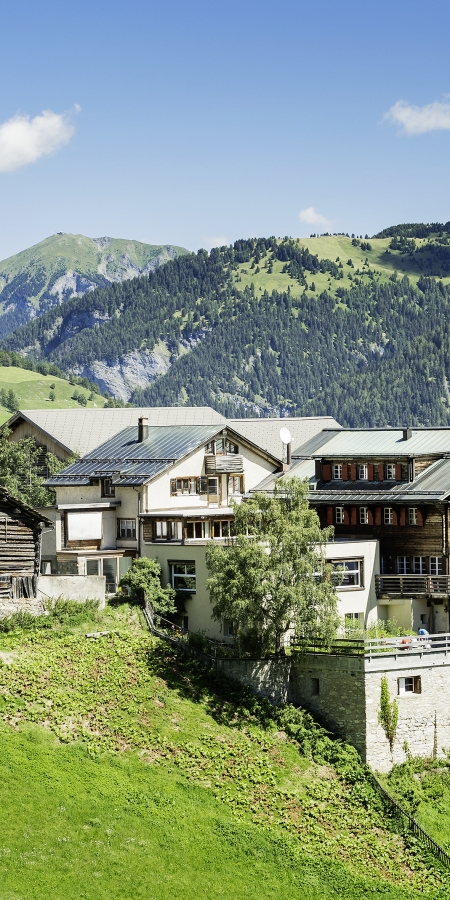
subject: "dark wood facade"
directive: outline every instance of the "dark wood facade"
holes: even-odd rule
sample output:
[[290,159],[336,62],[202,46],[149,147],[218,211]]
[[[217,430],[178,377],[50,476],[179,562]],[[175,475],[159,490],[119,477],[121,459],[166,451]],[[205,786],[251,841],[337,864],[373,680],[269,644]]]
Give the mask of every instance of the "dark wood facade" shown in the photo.
[[4,487],[0,485],[0,600],[14,600],[22,598],[30,598],[36,596],[36,584],[40,563],[41,535],[43,527],[51,527],[52,523],[44,517],[12,496]]

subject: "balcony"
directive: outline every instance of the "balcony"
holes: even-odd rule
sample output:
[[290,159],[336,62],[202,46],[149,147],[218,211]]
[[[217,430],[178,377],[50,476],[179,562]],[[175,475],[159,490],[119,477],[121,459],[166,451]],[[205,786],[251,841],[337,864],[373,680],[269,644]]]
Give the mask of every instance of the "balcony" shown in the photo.
[[450,576],[441,575],[437,576],[431,575],[420,575],[411,574],[407,575],[375,575],[375,582],[377,599],[387,598],[422,597],[439,600],[448,597],[450,593]]
[[242,455],[235,454],[219,455],[207,454],[205,457],[205,472],[207,475],[228,474],[241,474],[244,470],[243,459]]

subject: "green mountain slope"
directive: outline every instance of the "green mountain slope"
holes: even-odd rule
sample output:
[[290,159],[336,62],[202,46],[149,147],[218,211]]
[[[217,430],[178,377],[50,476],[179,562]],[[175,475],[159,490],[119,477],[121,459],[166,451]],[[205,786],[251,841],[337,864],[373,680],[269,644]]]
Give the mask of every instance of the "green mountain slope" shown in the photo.
[[186,252],[183,248],[168,245],[164,246],[149,245],[136,241],[105,237],[94,239],[82,235],[56,234],[0,263],[0,337],[74,295],[82,295],[96,287],[102,287],[112,282],[120,281],[151,272],[160,264]]
[[[150,637],[135,611],[122,606],[84,620],[82,608],[60,602],[46,621],[33,622],[30,634],[19,629],[0,635],[1,682],[0,693],[0,797],[2,809],[0,876],[3,897],[102,900],[107,898],[212,900],[226,896],[238,900],[332,900],[411,900],[419,895],[441,900],[450,896],[450,876],[414,842],[396,834],[354,749],[333,739],[306,714],[289,706],[277,709],[253,696],[250,691],[198,667],[194,661]],[[86,640],[85,634],[97,627],[108,633],[97,640]]]
[[448,233],[432,233],[424,238],[405,238],[398,234],[369,240],[336,235],[299,240],[267,238],[237,241],[235,245],[178,257],[148,275],[75,298],[35,319],[3,341],[5,348],[54,362],[64,371],[87,377],[115,396],[141,404],[162,405],[182,403],[209,404],[228,415],[333,414],[343,425],[423,424],[450,425],[448,378],[450,341],[449,321],[450,275],[446,275]]

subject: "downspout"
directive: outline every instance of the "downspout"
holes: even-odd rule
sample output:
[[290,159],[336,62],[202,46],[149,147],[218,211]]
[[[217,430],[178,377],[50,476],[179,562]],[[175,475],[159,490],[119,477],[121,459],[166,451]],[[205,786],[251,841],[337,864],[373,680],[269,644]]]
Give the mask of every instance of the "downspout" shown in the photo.
[[[137,518],[138,522],[137,548],[137,554],[139,558],[141,555],[141,527],[142,523],[141,516],[141,491],[137,491],[138,497],[138,514]],[[133,489],[136,493],[136,489],[134,486]]]

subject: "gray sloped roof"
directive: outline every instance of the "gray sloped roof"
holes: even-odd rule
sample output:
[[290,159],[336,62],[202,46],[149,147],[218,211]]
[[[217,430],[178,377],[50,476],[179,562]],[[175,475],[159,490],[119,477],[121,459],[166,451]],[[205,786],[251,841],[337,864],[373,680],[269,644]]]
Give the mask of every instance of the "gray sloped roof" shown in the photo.
[[210,407],[174,407],[134,408],[94,409],[68,409],[22,410],[14,415],[5,425],[12,429],[24,420],[32,424],[70,453],[76,453],[83,456],[110,439],[124,428],[136,425],[140,416],[148,416],[149,425],[158,427],[196,425],[217,425],[226,424],[226,419]]
[[305,443],[326,428],[333,428],[340,429],[339,425],[333,417],[329,416],[309,417],[229,419],[228,424],[237,432],[271,454],[279,458],[282,456],[282,443],[280,437],[280,427],[286,427],[290,430],[292,437],[292,447],[296,448]]
[[322,457],[325,453],[327,458],[344,459],[357,457],[379,459],[385,458],[392,459],[415,456],[437,456],[450,453],[450,428],[413,428],[409,440],[403,440],[403,429],[385,428],[379,429],[349,429],[325,430],[323,434],[305,444],[295,451],[295,456],[305,456]]
[[198,447],[212,438],[222,429],[223,424],[217,425],[150,426],[147,440],[138,442],[138,425],[126,428],[69,466],[62,472],[52,476],[46,481],[46,485],[54,487],[68,485],[89,484],[91,478],[111,477],[117,486],[144,484]]
[[286,478],[297,477],[301,479],[314,477],[315,469],[314,459],[305,459],[304,460],[294,461],[291,467],[285,473],[272,473],[267,476],[255,487],[249,493],[262,492],[272,493],[274,489],[275,483],[281,481]]
[[389,489],[386,482],[378,482],[364,483],[364,487],[359,490],[355,487],[355,482],[330,481],[324,487],[310,494],[310,500],[317,502],[369,503],[377,502],[404,503],[440,501],[448,499],[450,492],[450,458],[444,458],[434,462],[411,482],[394,483]]

